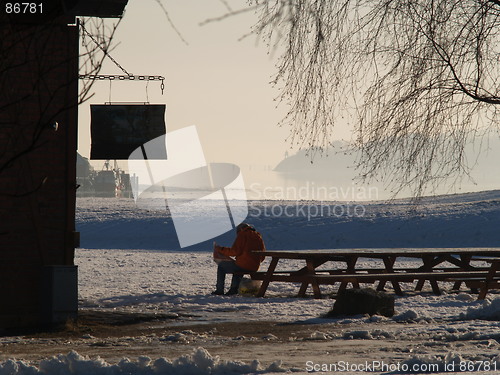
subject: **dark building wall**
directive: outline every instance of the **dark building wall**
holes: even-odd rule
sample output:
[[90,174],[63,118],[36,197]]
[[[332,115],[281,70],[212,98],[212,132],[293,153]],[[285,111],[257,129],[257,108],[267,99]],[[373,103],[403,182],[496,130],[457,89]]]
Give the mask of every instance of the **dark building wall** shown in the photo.
[[[44,266],[73,264],[74,249],[73,234],[74,229],[76,141],[78,82],[78,28],[60,20],[52,24],[36,25],[15,25],[0,15],[0,328],[40,324],[42,272]],[[57,131],[54,126],[57,121]]]

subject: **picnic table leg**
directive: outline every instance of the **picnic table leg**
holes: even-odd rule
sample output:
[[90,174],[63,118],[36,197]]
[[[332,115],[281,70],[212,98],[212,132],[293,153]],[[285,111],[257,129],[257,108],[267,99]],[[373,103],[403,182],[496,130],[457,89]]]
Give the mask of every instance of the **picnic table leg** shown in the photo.
[[435,278],[431,278],[428,280],[432,288],[434,294],[436,295],[440,295],[441,293],[436,279]]
[[479,294],[478,299],[479,300],[484,300],[486,297],[488,290],[488,281],[485,281],[484,284],[481,285]]
[[[386,272],[394,272],[393,268],[396,258],[389,257],[386,259],[387,258],[382,258],[384,263]],[[383,291],[385,287],[387,280],[380,280],[377,289],[377,291]],[[387,262],[391,262],[390,264]]]
[[[346,259],[347,271],[345,271],[349,274],[354,274],[355,272],[355,266],[358,259],[358,257],[356,256],[351,256]],[[340,291],[345,290],[349,282],[344,281],[340,283],[339,290]],[[357,288],[358,289],[360,288],[359,283],[357,280],[353,282],[352,281],[353,288]]]
[[[307,275],[314,275],[315,273],[315,269],[318,265],[318,263],[317,262],[310,259],[309,259],[307,260],[306,261],[306,273],[304,276],[304,280],[301,285],[298,295],[298,297],[305,297],[306,292],[309,284],[309,280],[307,279]],[[310,283],[311,283],[313,289],[314,297],[318,299],[321,298],[321,294],[317,280],[313,278]],[[320,263],[321,264],[325,262]]]
[[[311,283],[312,289],[313,287],[314,298],[319,299],[321,298],[321,290],[320,292],[318,281],[314,278],[312,278]],[[313,261],[309,259],[307,261],[307,266],[308,274],[310,275],[314,275],[315,273],[315,265]],[[307,289],[307,285],[306,283],[306,287]]]
[[298,297],[302,297],[301,298],[305,297],[306,293],[309,283],[309,281],[308,280],[304,280],[301,285],[300,289],[299,290]]
[[[389,273],[394,273],[394,269],[393,266],[396,260],[396,257],[387,256],[389,257],[384,257],[383,260],[385,267],[386,273],[391,274]],[[403,293],[400,287],[399,282],[392,280],[391,282],[393,286],[393,288],[396,294],[401,296]],[[384,288],[386,281],[382,280],[381,280],[377,289],[378,291],[382,291]]]
[[[461,266],[460,268],[464,270],[466,270],[470,268],[470,261],[472,257],[473,256],[470,256],[460,255],[461,261],[467,265],[464,267]],[[452,290],[460,290],[462,282],[463,281],[455,281]]]
[[[438,261],[437,259],[433,259],[433,257],[424,257],[424,267],[426,271],[432,272],[432,268],[436,266]],[[432,291],[435,295],[439,296],[441,294],[441,290],[439,290],[439,286],[436,279],[434,278],[429,278],[429,284],[431,284]],[[426,279],[422,279],[422,286]],[[419,289],[422,290],[422,288]]]
[[308,285],[309,285],[308,281],[303,281],[300,288],[298,295],[298,297],[305,297],[305,296],[307,289]]
[[488,292],[489,287],[489,283],[492,282],[493,283],[497,272],[500,268],[500,261],[493,261],[485,281],[481,285],[479,294],[478,299],[483,300],[485,299]]
[[[321,258],[319,259],[306,259],[306,266],[297,272],[304,276],[304,280],[301,285],[298,295],[298,297],[305,297],[308,285],[309,285],[309,280],[307,280],[307,275],[315,275],[315,269],[325,263],[329,258]],[[318,285],[316,280],[313,280],[312,287],[313,285],[313,290],[316,298],[321,298],[321,294],[319,291],[319,286],[317,290],[318,292],[317,294],[316,292],[314,284]],[[316,297],[317,295],[320,297]]]
[[271,280],[273,274],[277,265],[279,258],[277,257],[272,257],[272,259],[264,278],[258,293],[257,293],[256,297],[263,297]]
[[[452,264],[453,264],[463,271],[474,270],[474,267],[470,264],[471,258],[472,260],[472,255],[468,254],[459,254],[460,259],[455,258],[451,255],[443,255],[442,258]],[[456,281],[453,286],[452,290],[460,290],[461,285],[463,281]],[[471,293],[476,293],[478,292],[477,288],[471,288]]]
[[[421,267],[423,272],[432,272],[432,265],[431,267],[430,262],[433,258],[433,257],[423,256],[422,258],[424,265]],[[415,287],[415,291],[422,291],[425,281],[424,279],[418,279]]]
[[[459,266],[459,268],[465,271],[468,270],[472,270],[475,268],[470,264],[471,258],[472,260],[472,255],[468,255],[462,254],[460,256],[460,261],[457,265]],[[456,281],[453,286],[453,290],[460,290],[461,285],[463,281]],[[473,293],[477,293],[478,292],[477,288],[471,288],[471,292]]]
[[430,284],[434,294],[436,295],[440,295],[441,293],[436,279],[432,278],[431,278],[428,280]]
[[[435,257],[431,255],[424,255],[422,258],[424,265],[420,268],[424,272],[434,272],[432,268],[446,260],[441,257]],[[429,279],[433,292],[438,295],[440,294],[439,288],[435,279]],[[416,291],[422,291],[424,283],[425,283],[425,279],[419,279],[415,288]]]

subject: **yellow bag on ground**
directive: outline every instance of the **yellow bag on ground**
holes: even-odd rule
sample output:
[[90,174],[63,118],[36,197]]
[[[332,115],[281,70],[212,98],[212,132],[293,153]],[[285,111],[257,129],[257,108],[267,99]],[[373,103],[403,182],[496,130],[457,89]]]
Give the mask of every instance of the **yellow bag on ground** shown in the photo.
[[252,296],[256,295],[260,288],[262,282],[259,280],[253,280],[249,278],[245,277],[244,276],[240,283],[238,293],[242,295],[247,295]]

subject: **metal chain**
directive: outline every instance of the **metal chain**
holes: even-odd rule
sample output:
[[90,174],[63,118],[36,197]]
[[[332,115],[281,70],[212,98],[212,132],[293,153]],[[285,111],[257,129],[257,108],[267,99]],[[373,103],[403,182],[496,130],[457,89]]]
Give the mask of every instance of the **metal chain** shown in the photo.
[[137,75],[106,75],[82,74],[84,75],[79,75],[79,79],[96,80],[102,81],[105,80],[109,80],[111,81],[116,80],[123,81],[127,80],[132,81],[136,80],[137,81],[162,81],[160,86],[162,95],[164,94],[165,85],[164,83],[165,77],[161,76]]
[[103,52],[114,64],[118,67],[127,75],[132,75],[126,71],[107,51],[106,49],[102,47],[100,43],[95,39],[93,35],[88,32],[85,28],[83,23],[81,23],[82,31],[83,29],[84,33],[88,35],[92,40]]
[[97,74],[99,75],[89,74],[85,74],[83,75],[79,75],[79,79],[98,80],[129,80],[134,81],[132,80],[145,81],[164,81],[165,77],[161,76],[138,75],[105,75]]
[[98,80],[113,80],[117,79],[121,81],[127,80],[134,81],[132,80],[143,81],[161,81],[160,87],[163,96],[165,87],[164,80],[166,79],[162,76],[138,75],[134,75],[126,71],[101,45],[84,27],[83,23],[81,23],[82,30],[91,38],[94,42],[103,52],[106,56],[112,60],[115,65],[121,69],[126,75],[97,75],[89,74],[79,75],[79,79]]

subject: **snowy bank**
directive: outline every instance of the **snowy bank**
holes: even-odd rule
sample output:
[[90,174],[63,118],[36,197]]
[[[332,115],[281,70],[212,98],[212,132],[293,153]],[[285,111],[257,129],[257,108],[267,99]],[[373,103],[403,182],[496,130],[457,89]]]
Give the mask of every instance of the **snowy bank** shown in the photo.
[[248,364],[238,362],[221,360],[218,356],[213,356],[203,348],[199,348],[191,354],[182,356],[172,361],[165,358],[161,358],[154,360],[146,356],[140,356],[136,362],[124,357],[118,364],[111,364],[100,358],[92,359],[81,355],[73,351],[68,354],[42,360],[37,367],[21,360],[10,360],[0,363],[0,375],[36,375],[40,374],[63,375],[77,374],[86,375],[113,375],[118,374],[150,375],[161,374],[178,375],[241,374],[254,374],[283,371],[279,362],[274,363],[265,369],[261,368],[259,361],[255,360]]
[[[398,200],[391,202],[352,202],[290,201],[248,201],[249,214],[247,219],[262,233],[268,249],[306,249],[367,247],[371,248],[390,247],[475,247],[500,246],[500,233],[497,225],[500,219],[500,191],[445,196],[423,199],[417,207],[406,200]],[[102,249],[127,249],[180,250],[172,220],[165,211],[150,211],[137,208],[132,199],[96,198],[77,198],[77,230],[81,232],[81,243],[83,248]],[[211,251],[211,240],[184,249],[190,251]],[[235,233],[229,232],[214,239],[219,243],[232,243]],[[203,212],[203,215],[217,215],[215,208],[213,212]],[[185,212],[186,219],[198,213]],[[203,209],[211,209],[207,203]]]

